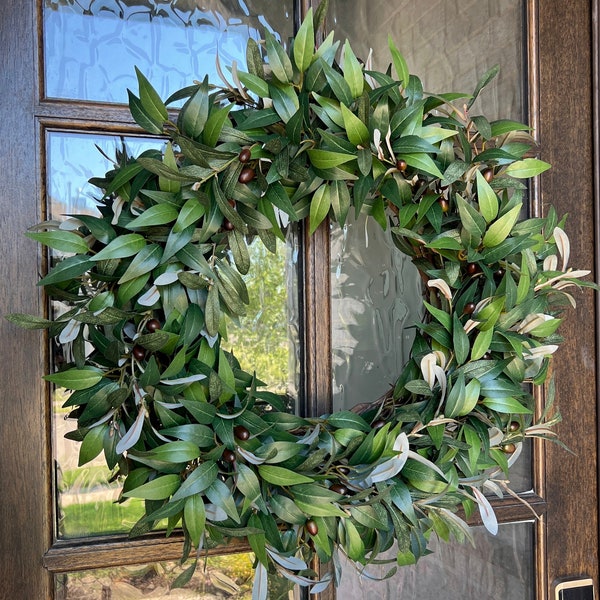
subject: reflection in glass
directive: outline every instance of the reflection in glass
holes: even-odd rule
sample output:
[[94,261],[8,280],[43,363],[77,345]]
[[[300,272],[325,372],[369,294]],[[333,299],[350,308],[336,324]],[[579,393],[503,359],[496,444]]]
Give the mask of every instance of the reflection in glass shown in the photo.
[[349,409],[358,404],[373,401],[390,389],[407,359],[414,335],[413,324],[421,320],[422,299],[420,277],[412,262],[393,245],[389,231],[384,232],[374,220],[363,215],[356,221],[350,220],[342,230],[334,223],[331,233],[332,338],[333,354],[334,410]]
[[[415,565],[400,568],[392,578],[381,581],[373,581],[365,576],[349,575],[355,571],[351,565],[345,565],[338,597],[347,600],[389,600],[393,599],[410,600],[426,600],[439,598],[445,600],[462,600],[507,599],[532,600],[534,596],[533,588],[533,532],[531,523],[501,525],[498,535],[493,537],[481,527],[473,529],[476,550],[467,544],[439,542],[433,545],[434,554],[423,558]],[[366,570],[370,575],[381,578],[393,565],[369,566]]]
[[44,0],[44,33],[45,90],[47,97],[122,103],[127,103],[127,89],[137,90],[134,66],[138,67],[152,83],[163,98],[208,74],[211,82],[219,83],[215,67],[217,52],[224,72],[235,60],[240,68],[245,68],[246,41],[250,36],[259,40],[266,28],[286,41],[292,34],[292,0],[274,3],[267,0],[92,0]]
[[[234,554],[201,559],[189,583],[179,589],[169,589],[172,582],[188,565],[181,567],[178,562],[164,562],[141,565],[60,574],[55,577],[56,589],[55,600],[102,600],[106,598],[113,600],[130,600],[146,598],[157,600],[180,600],[229,598],[233,600],[250,600],[254,573],[252,567],[253,554]],[[291,600],[294,596],[289,590],[289,583],[285,578],[272,576],[268,582],[269,596],[271,600]]]
[[[278,256],[265,252],[261,242],[252,244],[253,267],[247,277],[250,294],[254,302],[238,328],[231,324],[229,342],[235,346],[238,359],[250,370],[256,368],[258,376],[274,391],[288,394],[295,400],[297,392],[299,347],[297,297],[297,236],[291,231],[286,244],[280,243]],[[79,444],[64,438],[65,434],[76,429],[75,419],[67,419],[69,409],[61,408],[67,398],[64,390],[56,389],[53,396],[54,415],[53,422],[56,471],[58,536],[68,538],[128,531],[143,512],[139,504],[130,500],[123,504],[114,504],[120,492],[120,482],[112,480],[102,455],[83,467],[78,467]],[[49,218],[62,219],[66,215],[97,212],[95,199],[102,192],[87,182],[91,176],[102,176],[111,166],[109,159],[124,142],[130,155],[136,156],[148,148],[160,148],[164,141],[71,133],[51,132],[47,136],[48,210]],[[63,348],[55,348],[54,361],[61,361]],[[57,302],[52,309],[60,312],[61,307]]]

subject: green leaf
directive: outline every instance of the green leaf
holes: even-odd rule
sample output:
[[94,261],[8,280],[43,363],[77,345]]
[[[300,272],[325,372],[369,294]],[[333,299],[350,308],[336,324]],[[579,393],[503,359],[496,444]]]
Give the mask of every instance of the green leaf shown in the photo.
[[402,158],[405,160],[408,165],[425,173],[443,180],[443,175],[430,156],[424,153],[415,153],[413,154],[404,154]]
[[180,129],[188,136],[194,139],[200,139],[207,121],[209,112],[209,87],[208,76],[206,75],[203,81],[198,87],[196,91],[188,100],[181,109],[179,116]]
[[76,255],[67,258],[61,261],[52,268],[49,273],[38,282],[38,285],[46,286],[71,280],[78,277],[92,268],[94,264],[89,256],[83,255]]
[[350,192],[349,192],[347,184],[342,181],[333,181],[330,187],[331,199],[331,204],[335,218],[341,227],[343,227],[351,204]]
[[169,474],[157,478],[151,481],[133,489],[123,493],[123,496],[127,497],[140,498],[148,500],[162,500],[170,497],[179,487],[181,482],[179,474]]
[[480,402],[481,404],[494,411],[499,413],[522,414],[531,414],[533,411],[523,405],[515,399],[510,397],[504,398],[486,398]]
[[261,52],[257,42],[253,38],[249,38],[247,42],[246,51],[246,61],[250,73],[264,80],[264,67]]
[[344,78],[348,85],[353,98],[358,98],[362,95],[364,88],[364,78],[361,66],[350,46],[350,43],[346,39],[344,46],[344,55],[343,68]]
[[79,452],[78,466],[80,467],[92,460],[102,452],[104,437],[108,426],[105,425],[92,428],[86,435],[80,447]]
[[452,317],[449,313],[434,306],[426,302],[423,302],[428,312],[449,332],[453,331],[452,330]]
[[146,245],[146,240],[143,235],[135,234],[125,234],[116,238],[98,253],[90,257],[89,260],[96,261],[120,258],[125,258],[136,254],[142,250]]
[[495,192],[483,176],[480,171],[476,171],[477,187],[477,193],[479,208],[480,211],[488,224],[495,219],[498,213],[499,207],[499,202]]
[[269,465],[258,465],[259,476],[267,482],[277,486],[284,487],[313,482],[313,479],[304,475],[297,473],[296,472],[282,467]]
[[198,221],[205,213],[205,206],[196,198],[189,198],[180,209],[176,222],[172,230],[175,233],[179,233],[192,225],[195,225]]
[[267,82],[263,79],[252,74],[238,71],[238,76],[241,82],[252,92],[261,98],[269,98],[269,87]]
[[188,476],[173,496],[172,501],[192,496],[195,494],[203,492],[216,480],[218,473],[218,468],[215,461],[205,461],[196,467]]
[[409,77],[409,70],[407,64],[405,60],[396,47],[391,37],[392,36],[388,36],[388,44],[394,66],[398,79],[401,83],[404,88],[408,87]]
[[184,524],[187,531],[194,546],[199,547],[205,528],[206,515],[204,503],[202,498],[202,494],[198,493],[191,496],[186,500],[184,507]]
[[327,150],[315,149],[306,151],[312,164],[319,169],[326,169],[335,167],[349,162],[356,159],[356,156]]
[[74,368],[43,376],[43,379],[53,383],[57,386],[72,390],[81,390],[89,388],[93,386],[101,380],[103,376],[101,371],[94,367],[84,367],[80,369]]
[[228,120],[229,113],[234,104],[230,104],[223,107],[211,107],[211,110],[203,130],[203,143],[210,147],[214,147],[217,143],[221,134],[224,125]]
[[533,177],[545,171],[551,167],[551,165],[538,159],[531,158],[527,158],[522,160],[514,162],[506,167],[505,173],[513,177],[521,179]]
[[519,203],[491,225],[483,237],[483,245],[486,247],[493,247],[498,245],[505,240],[510,233],[513,227],[517,221],[522,208],[522,203]]
[[531,128],[527,125],[520,122],[504,119],[494,121],[490,124],[491,126],[491,137],[496,137],[512,131],[529,131]]
[[217,506],[223,509],[227,515],[237,523],[239,524],[240,520],[235,501],[230,489],[225,483],[218,479],[217,479],[206,489],[205,494],[210,501]]
[[495,65],[485,73],[478,83],[468,104],[467,105],[467,110],[471,107],[477,98],[479,94],[497,75],[499,71],[499,65]]
[[350,111],[344,103],[340,103],[340,107],[346,132],[349,140],[353,145],[358,146],[360,145],[368,147],[370,142],[370,135],[367,127],[359,118]]
[[454,313],[452,317],[453,321],[453,346],[456,360],[458,365],[463,364],[468,358],[470,347],[469,339],[456,313]]
[[270,499],[270,505],[272,512],[286,523],[301,525],[307,521],[307,517],[290,498],[277,494],[273,494]]
[[152,118],[145,109],[140,99],[129,90],[127,90],[128,94],[128,99],[129,109],[134,120],[140,127],[149,133],[154,134],[161,134],[162,132],[163,121],[157,121]]
[[47,329],[56,323],[54,321],[32,315],[20,313],[14,313],[4,316],[8,321],[20,327],[33,330],[38,329]]
[[168,120],[168,115],[167,110],[159,95],[158,94],[146,78],[136,66],[135,70],[138,82],[140,99],[145,111],[156,123],[162,124]]
[[214,336],[218,333],[221,311],[219,300],[218,288],[217,285],[211,285],[208,292],[205,310],[205,319],[207,331],[210,335]]
[[331,197],[329,185],[324,183],[317,190],[314,194],[310,206],[310,223],[309,234],[312,235],[317,228],[323,221],[327,215],[331,206]]
[[475,361],[481,358],[489,349],[493,335],[494,331],[493,327],[489,327],[491,328],[479,332],[473,344],[471,352],[471,360]]
[[268,29],[265,31],[266,49],[270,67],[274,76],[282,83],[291,83],[293,76],[293,68],[291,62],[284,49]]
[[299,100],[294,88],[291,84],[285,85],[279,85],[271,84],[269,87],[274,109],[285,124],[295,115],[299,108]]
[[314,39],[315,41],[312,7],[307,12],[302,23],[295,36],[293,50],[294,61],[299,71],[303,73],[308,69],[312,61],[314,50]]
[[457,193],[456,198],[462,225],[472,237],[481,238],[486,230],[486,222],[484,218],[481,214],[459,195]]
[[48,247],[61,252],[80,254],[86,254],[89,249],[88,245],[80,235],[70,231],[66,231],[56,230],[57,231],[37,232],[29,232],[25,233],[26,236]]
[[118,281],[119,284],[135,279],[151,271],[160,264],[163,253],[162,247],[157,244],[149,244],[143,248],[133,259],[125,272]]
[[337,429],[349,428],[360,431],[367,432],[371,431],[371,427],[364,418],[348,410],[343,410],[332,413],[327,419],[328,424]]
[[351,91],[344,77],[323,60],[319,59],[319,64],[321,64],[326,78],[336,98],[341,102],[348,106],[352,104],[353,98]]
[[238,472],[237,485],[238,488],[246,498],[249,505],[256,504],[261,511],[267,512],[266,506],[262,497],[259,479],[251,468],[241,462],[237,464],[237,474]]
[[163,225],[171,222],[177,219],[178,211],[172,204],[162,203],[150,207],[143,212],[137,217],[126,224],[127,229],[136,229],[141,227],[145,227]]
[[85,215],[77,215],[78,220],[82,221],[86,227],[87,227],[94,238],[104,244],[107,244],[116,237],[116,233],[113,227],[106,220],[90,215]]
[[236,229],[232,230],[228,235],[229,244],[237,270],[243,275],[249,272],[251,263],[250,260],[250,256],[244,235]]

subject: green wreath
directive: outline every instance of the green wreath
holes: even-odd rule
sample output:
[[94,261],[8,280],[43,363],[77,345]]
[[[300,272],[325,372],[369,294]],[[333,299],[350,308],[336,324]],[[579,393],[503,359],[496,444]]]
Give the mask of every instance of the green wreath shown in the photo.
[[[246,537],[257,561],[253,598],[266,598],[266,574],[272,570],[316,593],[339,578],[339,552],[363,569],[396,544],[396,564],[407,565],[428,553],[429,538],[471,540],[465,519],[478,507],[484,525],[494,534],[498,524],[483,491],[508,492],[508,470],[526,436],[553,437],[548,407],[536,422],[531,386],[546,382],[551,356],[562,340],[556,333],[562,309],[575,301],[566,291],[589,272],[567,268],[570,243],[552,208],[546,218],[521,218],[526,180],[550,166],[528,155],[534,144],[525,124],[470,115],[470,106],[495,73],[488,73],[471,96],[426,93],[390,40],[393,72],[368,71],[357,59],[347,41],[341,48],[331,35],[315,48],[315,21],[310,11],[287,52],[268,31],[263,45],[248,40],[246,73],[231,66],[232,83],[219,88],[205,80],[176,93],[165,104],[139,71],[139,96],[128,95],[132,117],[146,131],[169,138],[164,152],[150,150],[135,159],[120,152],[117,167],[95,182],[102,189],[97,216],[79,215],[62,225],[44,222],[27,235],[61,254],[40,284],[68,309],[53,320],[18,314],[9,319],[28,328],[49,328],[49,335],[68,347],[72,360],[45,380],[73,391],[65,404],[79,423],[72,437],[80,441],[80,465],[104,452],[108,467],[124,479],[121,499],[143,498],[146,511],[132,533],[141,534],[168,518],[167,534],[180,525],[185,536],[184,557],[236,537]],[[306,222],[311,234],[327,217],[343,225],[350,211],[368,214],[391,232],[396,246],[413,260],[424,281],[426,318],[419,324],[410,357],[389,394],[360,408],[311,419],[288,413],[285,399],[265,390],[259,376],[242,370],[234,354],[222,349],[226,319],[241,316],[249,300],[243,276],[251,269],[248,244],[257,236],[272,252],[283,235],[282,220]],[[332,577],[317,578],[314,558],[335,563]],[[166,104],[186,100],[174,123],[170,120]],[[192,575],[196,560],[175,583],[183,584]]]

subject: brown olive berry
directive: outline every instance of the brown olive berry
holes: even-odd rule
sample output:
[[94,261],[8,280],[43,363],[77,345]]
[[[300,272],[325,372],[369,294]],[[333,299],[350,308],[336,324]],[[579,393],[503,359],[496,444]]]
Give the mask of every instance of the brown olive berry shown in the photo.
[[478,264],[476,263],[469,263],[467,266],[467,273],[470,275],[474,275],[479,273],[480,272],[480,268]]
[[483,176],[485,180],[489,183],[493,178],[494,174],[493,169],[489,168],[486,168],[482,173]]
[[350,469],[348,467],[344,466],[339,466],[337,469],[339,473],[343,475],[347,475],[350,473]]
[[319,530],[318,527],[317,523],[313,520],[311,519],[306,522],[306,529],[309,534],[313,536],[317,535]]
[[240,173],[239,178],[238,176],[238,181],[243,184],[246,184],[250,182],[254,179],[256,174],[254,170],[252,168],[248,167],[244,167]]
[[142,346],[136,345],[135,345],[132,350],[133,357],[137,360],[142,360],[144,359],[146,355],[146,351]]
[[232,463],[236,461],[236,457],[235,453],[231,450],[229,449],[225,449],[222,454],[222,460],[228,463]]
[[383,427],[386,423],[383,419],[379,419],[371,424],[372,428],[375,429],[379,429]]
[[238,158],[241,163],[246,163],[250,160],[251,156],[251,152],[249,148],[243,148],[240,152]]
[[482,357],[483,360],[490,360],[492,359],[492,355],[491,352],[487,351],[487,353],[486,351]]
[[507,454],[513,454],[516,450],[516,445],[513,443],[509,443],[502,446],[502,450]]
[[515,432],[520,430],[521,426],[521,424],[517,421],[511,421],[509,425],[509,431],[511,432]]
[[332,491],[338,494],[343,495],[347,495],[348,491],[347,487],[342,484],[338,483],[334,484],[333,484],[328,488]]
[[228,199],[227,201],[229,205],[233,208],[235,208],[236,204],[236,201],[232,199]]
[[407,171],[406,170],[408,165],[407,164],[405,160],[399,159],[396,164],[396,168],[401,172]]
[[463,314],[465,314],[469,315],[473,313],[475,311],[476,305],[474,302],[470,302],[465,305],[465,306],[463,310]]
[[154,318],[149,320],[146,324],[146,328],[148,332],[152,333],[156,331],[161,329],[161,324],[159,320]]
[[495,280],[500,280],[504,277],[505,271],[503,268],[498,268],[493,274]]
[[228,219],[224,219],[223,224],[223,229],[225,229],[227,231],[232,231],[235,227]]
[[444,213],[448,212],[449,208],[449,204],[447,200],[443,198],[438,199],[438,203]]
[[247,428],[241,425],[238,425],[234,427],[234,434],[236,438],[242,441],[245,441],[249,439],[250,435],[250,433]]

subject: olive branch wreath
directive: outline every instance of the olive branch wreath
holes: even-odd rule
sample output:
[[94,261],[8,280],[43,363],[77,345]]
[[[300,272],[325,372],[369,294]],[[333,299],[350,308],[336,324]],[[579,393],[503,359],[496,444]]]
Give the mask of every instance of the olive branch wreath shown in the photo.
[[[7,318],[26,328],[45,328],[65,349],[69,361],[44,379],[72,391],[65,404],[79,425],[68,437],[80,441],[80,465],[103,453],[108,467],[124,480],[120,500],[143,498],[146,511],[131,533],[139,536],[167,519],[167,535],[180,526],[185,536],[184,560],[195,550],[196,559],[173,584],[184,585],[192,575],[202,551],[237,537],[246,538],[255,555],[254,599],[267,598],[267,572],[276,572],[316,593],[340,579],[340,552],[363,570],[396,543],[396,565],[409,565],[428,552],[430,537],[473,541],[466,520],[478,508],[483,524],[494,534],[499,526],[485,492],[511,493],[507,475],[526,437],[554,438],[551,384],[543,413],[535,419],[532,389],[548,380],[550,360],[562,340],[556,333],[563,309],[576,303],[567,288],[594,285],[579,280],[590,272],[568,268],[569,240],[552,207],[545,218],[521,218],[526,181],[550,166],[530,155],[535,145],[526,124],[469,114],[474,101],[498,70],[487,72],[472,95],[426,93],[390,39],[393,71],[380,72],[360,63],[347,41],[341,47],[331,34],[317,47],[314,36],[324,11],[310,11],[287,51],[267,30],[264,42],[247,41],[247,73],[231,65],[229,82],[217,64],[223,87],[204,80],[177,92],[165,103],[138,70],[139,95],[128,92],[131,115],[146,132],[168,138],[164,151],[150,150],[135,158],[118,151],[114,169],[92,182],[102,189],[97,216],[79,215],[38,225],[26,235],[55,251],[52,266],[38,284],[66,309],[52,320],[16,313]],[[368,214],[391,233],[396,247],[413,260],[423,279],[425,319],[419,324],[408,363],[404,365],[392,390],[374,402],[314,419],[289,413],[284,398],[267,391],[257,374],[242,371],[234,353],[223,350],[227,319],[242,316],[250,299],[242,276],[251,270],[249,244],[257,237],[273,253],[287,222],[307,222],[310,234],[328,217],[343,226],[350,212]],[[315,557],[336,567],[321,579],[315,570]],[[185,100],[173,123],[167,105]]]

